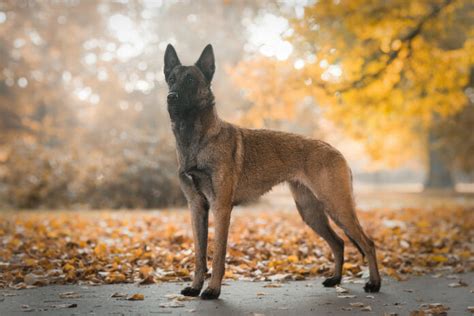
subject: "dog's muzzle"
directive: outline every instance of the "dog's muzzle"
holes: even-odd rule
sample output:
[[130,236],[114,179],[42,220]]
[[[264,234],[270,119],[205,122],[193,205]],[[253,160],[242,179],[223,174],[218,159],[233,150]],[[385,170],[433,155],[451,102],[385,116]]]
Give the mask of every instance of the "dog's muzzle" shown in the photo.
[[176,92],[169,92],[167,96],[167,100],[170,101],[174,101],[178,100],[178,93]]

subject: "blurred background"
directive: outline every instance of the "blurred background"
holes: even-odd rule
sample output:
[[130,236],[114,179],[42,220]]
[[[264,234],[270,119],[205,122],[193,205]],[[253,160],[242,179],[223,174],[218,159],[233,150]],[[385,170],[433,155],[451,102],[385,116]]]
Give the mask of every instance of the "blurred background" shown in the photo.
[[168,43],[173,43],[183,64],[193,64],[206,44],[213,44],[217,62],[217,70],[213,83],[219,113],[224,119],[247,127],[280,129],[326,140],[345,153],[355,175],[355,191],[431,193],[465,197],[473,193],[474,171],[474,4],[471,0],[372,1],[368,0],[304,0],[272,1],[248,0],[169,1],[1,0],[0,5],[0,209],[60,208],[151,208],[179,206],[185,203],[178,184],[175,148],[165,101],[167,90],[162,73],[164,51]]

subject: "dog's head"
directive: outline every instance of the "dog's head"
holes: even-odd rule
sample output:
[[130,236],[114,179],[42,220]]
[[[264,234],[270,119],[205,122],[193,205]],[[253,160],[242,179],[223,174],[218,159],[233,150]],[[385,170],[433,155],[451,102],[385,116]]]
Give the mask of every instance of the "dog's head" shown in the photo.
[[179,116],[186,115],[197,112],[208,106],[206,101],[213,97],[210,89],[211,81],[215,71],[215,62],[213,50],[210,44],[205,47],[201,55],[195,64],[191,66],[182,66],[175,50],[172,45],[169,44],[166,49],[164,60],[164,75],[169,88],[167,99],[168,105],[168,109],[171,115],[175,115]]

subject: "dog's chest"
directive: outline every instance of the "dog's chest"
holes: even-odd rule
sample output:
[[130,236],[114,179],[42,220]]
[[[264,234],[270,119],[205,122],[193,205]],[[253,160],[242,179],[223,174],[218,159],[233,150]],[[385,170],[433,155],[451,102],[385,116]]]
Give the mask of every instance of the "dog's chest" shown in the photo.
[[185,171],[185,175],[191,180],[195,190],[203,194],[208,200],[212,200],[214,198],[215,194],[212,181],[212,176],[210,168],[200,168],[194,167]]
[[209,200],[213,199],[215,195],[212,179],[212,170],[207,162],[206,155],[202,154],[198,147],[192,149],[195,150],[188,150],[192,148],[182,148],[178,147],[178,155],[179,167],[188,179],[190,184],[195,188],[195,190],[203,194]]

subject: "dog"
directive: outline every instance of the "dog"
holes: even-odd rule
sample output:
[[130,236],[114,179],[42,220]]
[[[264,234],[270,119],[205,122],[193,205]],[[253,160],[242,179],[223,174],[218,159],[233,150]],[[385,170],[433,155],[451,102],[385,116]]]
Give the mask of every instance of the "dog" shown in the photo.
[[[199,296],[203,299],[217,299],[221,291],[221,283],[224,275],[226,251],[232,206],[257,198],[279,183],[288,182],[296,207],[304,222],[328,243],[334,255],[335,266],[334,275],[323,282],[324,287],[333,287],[341,282],[344,254],[344,242],[329,225],[328,216],[338,225],[368,260],[370,277],[364,288],[366,292],[378,292],[381,286],[381,279],[378,270],[374,243],[364,232],[356,215],[353,195],[351,170],[342,154],[332,146],[322,141],[310,139],[294,134],[271,130],[242,128],[221,120],[217,114],[214,95],[211,90],[211,83],[215,70],[215,59],[212,46],[208,44],[204,49],[196,63],[190,66],[182,65],[172,44],[167,46],[164,57],[164,74],[169,90],[167,97],[167,106],[176,142],[180,185],[188,202],[191,213],[195,253],[195,274],[191,285],[180,292],[186,296]],[[212,273],[207,288],[201,293],[207,271],[208,218],[210,208],[215,218],[215,242],[212,263]]]

